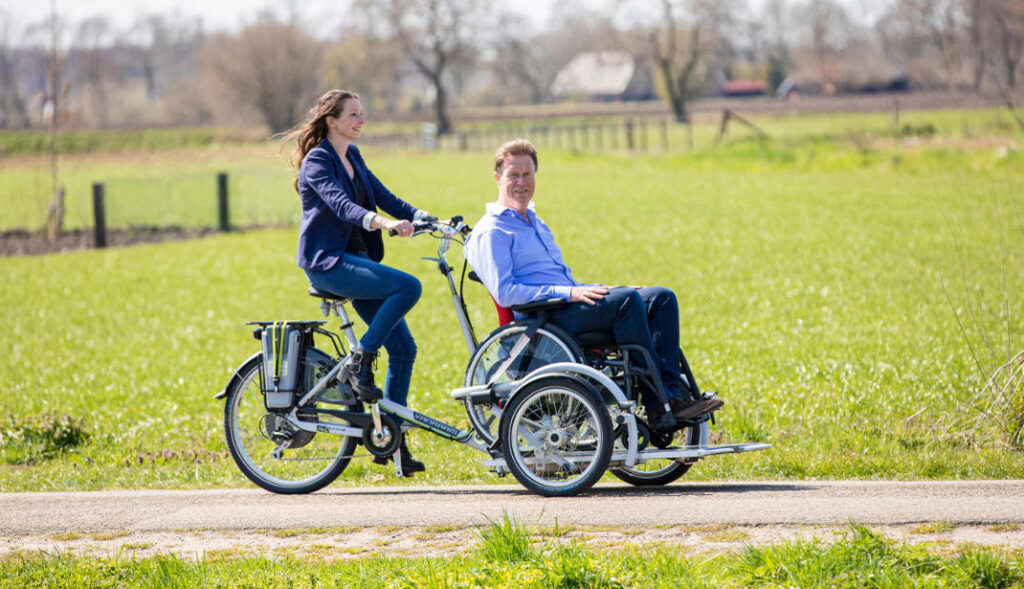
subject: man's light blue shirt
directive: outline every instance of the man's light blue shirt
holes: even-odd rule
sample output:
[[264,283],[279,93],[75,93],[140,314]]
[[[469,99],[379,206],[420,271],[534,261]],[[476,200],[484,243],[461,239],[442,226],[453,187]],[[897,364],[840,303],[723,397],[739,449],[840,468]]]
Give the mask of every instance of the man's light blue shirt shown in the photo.
[[486,213],[478,222],[464,248],[465,257],[499,305],[506,307],[549,298],[570,299],[571,287],[583,285],[573,278],[571,271],[566,264],[549,228],[537,216],[532,201],[528,206],[526,218],[514,210],[494,202],[486,204]]

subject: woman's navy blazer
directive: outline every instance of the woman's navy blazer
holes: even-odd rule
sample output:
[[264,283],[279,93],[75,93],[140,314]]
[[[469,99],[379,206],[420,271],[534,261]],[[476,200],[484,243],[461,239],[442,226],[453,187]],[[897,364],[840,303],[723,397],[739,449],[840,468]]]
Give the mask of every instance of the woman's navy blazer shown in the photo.
[[[344,254],[352,229],[362,226],[362,219],[369,212],[376,212],[378,207],[393,217],[412,221],[417,209],[391,193],[366,166],[357,147],[350,143],[347,152],[348,158],[366,190],[368,201],[366,209],[355,203],[355,188],[333,146],[326,139],[308,153],[301,163],[298,179],[298,187],[302,208],[302,216],[298,241],[297,264],[304,269],[319,271],[330,270]],[[378,263],[384,256],[383,242],[380,231],[369,231],[364,239],[369,257]]]

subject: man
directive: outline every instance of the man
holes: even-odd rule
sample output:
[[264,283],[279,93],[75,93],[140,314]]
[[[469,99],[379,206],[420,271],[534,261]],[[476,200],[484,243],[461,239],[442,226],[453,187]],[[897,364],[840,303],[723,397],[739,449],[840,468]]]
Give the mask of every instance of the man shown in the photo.
[[[584,284],[575,280],[547,226],[534,212],[533,196],[538,162],[536,148],[527,140],[517,139],[502,145],[495,154],[495,177],[498,188],[498,201],[487,204],[487,211],[477,224],[464,249],[466,257],[498,304],[505,307],[551,298],[567,299],[571,304],[551,312],[550,322],[573,334],[596,331],[612,333],[617,345],[642,345],[659,363],[659,372],[669,403],[669,409],[677,419],[694,419],[724,405],[719,399],[684,399],[679,382],[680,364],[678,306],[675,294],[667,288],[608,287],[602,284]],[[652,391],[642,390],[641,398],[647,409],[648,420],[655,428],[667,413]]]

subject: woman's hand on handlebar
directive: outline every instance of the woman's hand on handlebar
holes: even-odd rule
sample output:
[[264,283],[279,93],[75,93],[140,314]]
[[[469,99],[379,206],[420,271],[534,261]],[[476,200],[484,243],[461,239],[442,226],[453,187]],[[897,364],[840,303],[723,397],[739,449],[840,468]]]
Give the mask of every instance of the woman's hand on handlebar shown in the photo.
[[389,235],[398,235],[405,237],[412,235],[415,229],[413,223],[407,220],[394,220],[381,218],[383,227],[388,230]]

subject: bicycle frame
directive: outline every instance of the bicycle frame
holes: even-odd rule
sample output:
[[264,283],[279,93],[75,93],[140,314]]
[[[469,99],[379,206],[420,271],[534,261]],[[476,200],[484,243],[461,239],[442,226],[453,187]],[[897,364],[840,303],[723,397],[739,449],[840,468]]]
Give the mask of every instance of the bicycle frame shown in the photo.
[[[378,408],[401,419],[402,429],[419,428],[449,440],[464,444],[478,450],[489,453],[488,448],[476,440],[472,430],[466,431],[387,399],[380,399],[371,410],[371,416],[377,415],[372,412]],[[337,378],[342,366],[338,363],[314,384],[312,388],[298,400],[286,417],[292,426],[305,431],[355,437],[362,437],[365,428],[333,423],[312,423],[299,420],[298,411],[323,391]],[[436,263],[442,274],[446,277],[452,297],[452,302],[470,354],[476,350],[477,342],[470,323],[464,311],[462,298],[456,288],[446,256],[451,240],[461,232],[466,226],[460,222],[453,227],[444,226],[436,258],[421,258]],[[341,330],[350,349],[358,346],[358,341],[343,301],[325,301],[321,305],[321,310],[326,317],[333,311],[341,321]],[[378,417],[374,422],[374,426],[379,431],[380,425]],[[349,412],[337,412],[347,417],[353,417]],[[400,474],[400,465],[396,461],[396,470]],[[424,229],[418,231],[413,235],[429,231]],[[330,413],[335,410],[320,410]]]

